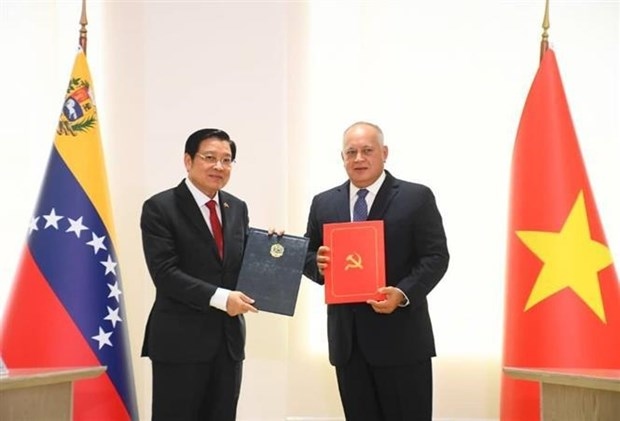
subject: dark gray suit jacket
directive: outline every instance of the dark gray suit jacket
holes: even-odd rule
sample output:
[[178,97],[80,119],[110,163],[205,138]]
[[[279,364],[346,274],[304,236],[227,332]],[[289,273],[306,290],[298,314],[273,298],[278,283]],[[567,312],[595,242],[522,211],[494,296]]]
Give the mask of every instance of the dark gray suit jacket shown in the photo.
[[[386,178],[377,195],[369,212],[368,220],[383,220],[385,232],[386,285],[400,288],[410,300],[410,306],[395,309],[393,313],[388,315],[375,313],[370,305],[365,303],[328,305],[328,337],[330,362],[336,366],[346,363],[350,355],[355,334],[361,350],[370,363],[377,366],[403,365],[436,355],[435,345],[426,296],[440,281],[448,267],[449,255],[441,216],[437,208],[433,193],[428,187],[396,179],[386,170]],[[316,195],[313,199],[309,214],[306,235],[310,240],[304,274],[319,284],[324,284],[324,279],[318,272],[316,261],[316,251],[323,243],[323,223],[350,222],[349,181],[341,185]]]
[[213,358],[220,344],[224,340],[233,359],[239,361],[244,360],[245,324],[243,316],[230,317],[224,312],[209,305],[210,300],[218,287],[235,290],[249,225],[248,209],[245,202],[223,191],[219,191],[219,200],[222,216],[224,247],[224,260],[220,259],[215,242],[202,214],[184,180],[177,187],[159,193],[148,199],[143,206],[141,219],[142,241],[147,266],[156,288],[156,298],[148,319],[141,355],[162,362],[206,362]]

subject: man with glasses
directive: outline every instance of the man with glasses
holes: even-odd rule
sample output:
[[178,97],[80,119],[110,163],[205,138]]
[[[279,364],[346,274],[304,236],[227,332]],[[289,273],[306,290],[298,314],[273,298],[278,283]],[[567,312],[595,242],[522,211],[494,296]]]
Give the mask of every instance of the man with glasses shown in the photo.
[[146,263],[156,289],[156,296],[147,324],[141,355],[151,358],[153,383],[152,420],[191,420],[234,421],[240,390],[245,341],[244,313],[258,311],[253,305],[254,300],[235,289],[243,255],[245,241],[249,227],[248,209],[245,202],[222,190],[229,180],[236,153],[236,145],[222,129],[200,129],[190,135],[185,144],[184,163],[188,175],[177,187],[158,193],[144,202],[141,223],[143,247]]
[[442,278],[448,267],[449,256],[443,224],[432,191],[426,186],[397,179],[383,168],[389,151],[384,142],[382,130],[376,125],[368,122],[356,122],[344,131],[342,157],[348,179],[345,183],[315,196],[312,201],[305,235],[310,239],[304,274],[317,283],[324,284],[324,271],[330,264],[330,249],[323,245],[323,227],[325,223],[345,222],[357,220],[382,220],[384,224],[386,286],[377,291],[385,296],[385,300],[345,304],[329,304],[327,310],[329,355],[330,363],[335,366],[341,401],[347,421],[430,421],[432,417],[432,372],[431,359],[435,354],[434,340],[426,296]]

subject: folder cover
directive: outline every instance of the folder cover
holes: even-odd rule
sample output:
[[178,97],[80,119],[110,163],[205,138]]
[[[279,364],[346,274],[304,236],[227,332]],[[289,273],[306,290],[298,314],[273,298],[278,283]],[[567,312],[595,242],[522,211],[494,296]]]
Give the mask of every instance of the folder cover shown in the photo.
[[250,228],[237,285],[237,290],[241,291],[255,300],[254,305],[258,310],[285,315],[293,316],[295,308],[307,250],[309,242],[308,238],[289,235],[278,236],[274,234],[269,236],[266,230],[255,228]]
[[324,273],[325,283],[325,303],[330,304],[364,302],[369,299],[381,300],[385,298],[383,294],[377,294],[377,289],[385,286],[384,226],[381,220],[324,224],[324,244],[330,248],[331,252],[330,262]]

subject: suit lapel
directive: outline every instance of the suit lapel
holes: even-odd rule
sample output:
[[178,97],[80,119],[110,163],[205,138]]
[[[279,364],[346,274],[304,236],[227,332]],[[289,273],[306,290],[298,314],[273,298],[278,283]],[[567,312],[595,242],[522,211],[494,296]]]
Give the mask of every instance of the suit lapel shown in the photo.
[[229,255],[227,250],[229,245],[231,245],[231,239],[233,238],[234,218],[236,210],[234,208],[226,193],[220,190],[219,195],[220,212],[222,217],[222,229],[224,244],[224,260],[226,260],[226,256]]
[[379,190],[368,215],[368,220],[378,220],[382,219],[393,198],[397,195],[399,190],[398,181],[390,173],[386,171],[386,177],[382,185]]
[[336,196],[334,201],[334,205],[336,209],[337,218],[337,222],[349,222],[351,219],[350,215],[350,211],[349,188],[350,182],[347,181],[336,189]]
[[183,180],[176,188],[175,193],[179,202],[180,211],[186,216],[192,225],[194,225],[200,234],[200,238],[204,240],[209,246],[215,256],[219,259],[219,255],[215,241],[202,213],[197,205],[195,200],[185,183]]
[[204,217],[197,205],[195,200],[186,185],[184,181],[179,184],[175,190],[175,193],[179,202],[179,209],[198,230],[207,235],[212,239],[213,239],[209,229],[204,219]]

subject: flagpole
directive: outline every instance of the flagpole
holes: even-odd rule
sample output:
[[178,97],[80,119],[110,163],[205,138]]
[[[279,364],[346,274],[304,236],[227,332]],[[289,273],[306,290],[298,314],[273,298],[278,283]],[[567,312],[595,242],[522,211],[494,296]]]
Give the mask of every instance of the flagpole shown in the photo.
[[79,33],[80,33],[79,38],[79,44],[85,55],[86,54],[87,48],[87,31],[86,27],[88,23],[86,13],[86,0],[82,0],[82,7],[80,23],[81,27]]
[[542,26],[543,30],[541,43],[540,46],[540,54],[539,61],[541,61],[545,53],[549,47],[547,30],[548,30],[550,26],[549,19],[549,0],[545,0],[545,12]]

